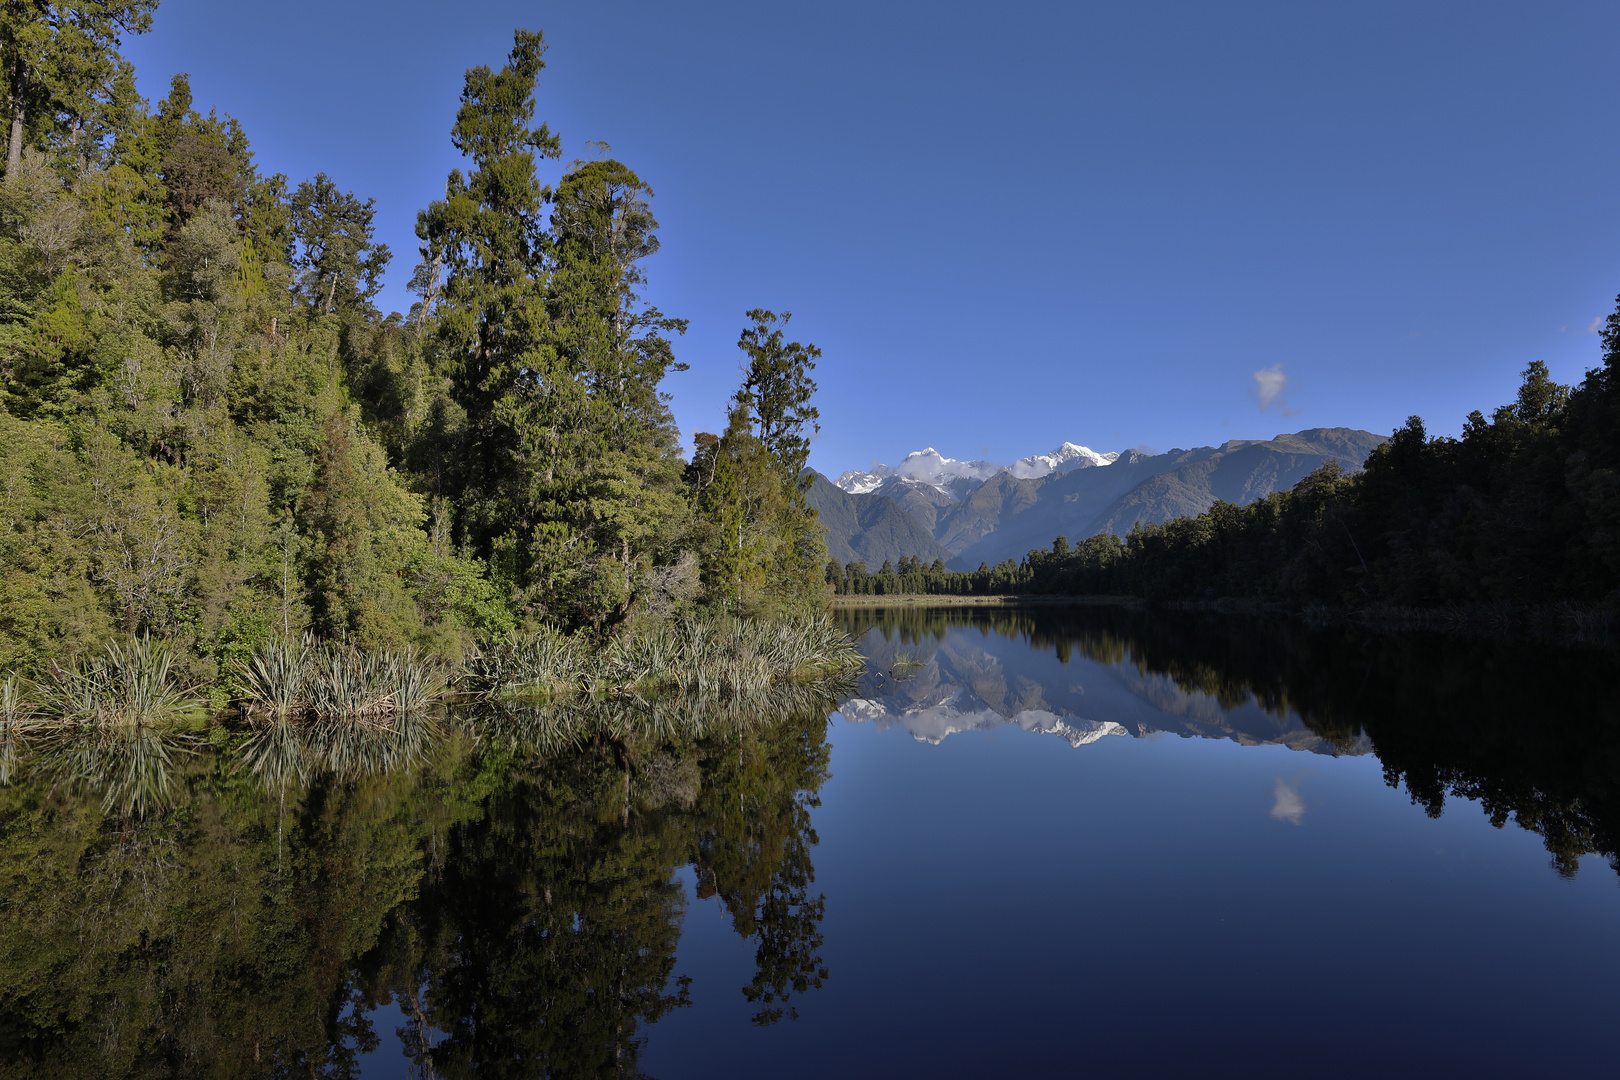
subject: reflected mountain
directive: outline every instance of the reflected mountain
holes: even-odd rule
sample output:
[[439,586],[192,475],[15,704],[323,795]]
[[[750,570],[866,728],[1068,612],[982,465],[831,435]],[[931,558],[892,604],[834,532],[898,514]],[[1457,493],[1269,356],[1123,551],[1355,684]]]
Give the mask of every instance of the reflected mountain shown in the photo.
[[1227,739],[1247,745],[1276,744],[1307,752],[1336,755],[1371,753],[1367,737],[1328,738],[1311,729],[1294,710],[1263,699],[1255,692],[1232,694],[1185,683],[1169,672],[1149,669],[1133,654],[1129,639],[1082,621],[1064,622],[1063,609],[1034,609],[1019,614],[988,608],[845,609],[845,629],[861,636],[868,663],[856,694],[839,708],[845,719],[902,729],[920,741],[936,744],[953,734],[1012,726],[1058,736],[1077,748],[1110,736],[1146,737],[1158,734]]
[[1162,732],[1335,754],[1375,754],[1391,787],[1405,787],[1413,802],[1439,818],[1451,796],[1474,800],[1499,829],[1511,821],[1541,836],[1557,872],[1573,876],[1583,855],[1600,854],[1620,871],[1620,654],[1613,647],[1572,649],[1512,640],[1466,640],[1422,633],[1372,633],[1353,627],[1277,619],[1076,604],[1017,608],[844,608],[845,628],[862,635],[869,662],[856,698],[841,706],[846,718],[898,726],[921,739],[937,742],[954,732],[1009,724],[1062,736],[1081,745],[1117,728],[1137,737]]

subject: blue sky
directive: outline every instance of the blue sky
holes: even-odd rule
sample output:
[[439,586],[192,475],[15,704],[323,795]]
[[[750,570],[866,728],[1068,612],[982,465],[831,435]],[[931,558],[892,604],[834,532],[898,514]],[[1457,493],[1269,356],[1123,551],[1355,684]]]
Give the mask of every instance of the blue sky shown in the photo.
[[319,171],[378,204],[379,234],[396,252],[382,304],[405,309],[416,216],[457,162],[447,139],[466,66],[502,63],[515,26],[543,29],[550,44],[537,110],[564,139],[565,162],[599,139],[654,186],[664,249],[650,261],[651,299],[692,324],[678,351],[693,369],[669,379],[682,431],[716,430],[738,374],[735,337],[748,307],[793,310],[795,335],[821,345],[821,431],[810,464],[833,474],[930,445],[951,456],[1009,460],[1072,440],[1100,449],[1188,447],[1336,424],[1386,433],[1415,412],[1436,432],[1457,432],[1467,411],[1506,402],[1531,359],[1571,382],[1599,360],[1594,324],[1620,293],[1620,68],[1610,55],[1620,35],[1620,6],[1612,3],[993,3],[462,3],[163,0],[152,34],[126,43],[148,97],[161,98],[173,71],[190,71],[199,107],[213,104],[242,121],[264,169],[303,179]]

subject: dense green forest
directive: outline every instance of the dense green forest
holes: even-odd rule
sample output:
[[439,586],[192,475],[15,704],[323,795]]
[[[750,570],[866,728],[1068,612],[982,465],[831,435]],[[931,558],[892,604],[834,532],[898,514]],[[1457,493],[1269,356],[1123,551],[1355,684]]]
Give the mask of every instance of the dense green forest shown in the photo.
[[696,609],[748,616],[796,613],[821,606],[824,543],[799,481],[817,414],[811,403],[816,348],[786,338],[787,314],[749,311],[740,340],[744,372],[724,433],[699,436],[692,462],[684,461],[664,388],[685,323],[645,302],[646,262],[660,248],[649,183],[618,160],[573,161],[544,184],[540,167],[561,155],[561,138],[534,115],[545,47],[541,33],[519,30],[503,67],[470,67],[450,140],[467,162],[418,216],[412,311],[384,314],[374,304],[394,254],[375,239],[375,204],[322,174],[296,183],[257,167],[247,134],[229,115],[199,109],[183,73],[154,107],[140,97],[120,37],[148,29],[156,0],[89,4],[26,2],[0,11],[11,112],[0,211],[0,669],[28,671],[130,634],[172,642],[185,679],[210,684],[266,639],[310,634],[367,648],[413,646],[457,658],[474,643],[524,628],[620,637]]
[[1618,309],[1603,328],[1603,362],[1573,388],[1555,384],[1540,361],[1529,364],[1516,400],[1486,417],[1476,410],[1466,420],[1461,438],[1427,436],[1423,420],[1414,416],[1353,475],[1329,463],[1292,488],[1242,506],[1220,501],[1201,515],[1134,527],[1127,536],[1100,534],[1073,545],[1064,537],[1022,559],[963,573],[911,559],[873,571],[858,563],[825,565],[824,578],[840,594],[877,595],[898,593],[1112,595],[1164,600],[1256,599],[1293,605],[1358,609],[1381,606],[1612,604],[1620,597],[1620,315]]

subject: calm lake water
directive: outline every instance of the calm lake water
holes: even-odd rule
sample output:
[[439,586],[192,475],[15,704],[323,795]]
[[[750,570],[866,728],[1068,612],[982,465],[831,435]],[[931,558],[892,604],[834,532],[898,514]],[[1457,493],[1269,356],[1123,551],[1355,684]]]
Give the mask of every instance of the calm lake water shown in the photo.
[[368,733],[289,731],[215,742],[6,748],[0,803],[5,912],[0,977],[0,1076],[731,1076],[1612,1075],[1620,1010],[1620,663],[1613,652],[1385,636],[1215,616],[1049,608],[842,611],[869,659],[860,683],[831,698],[807,691],[762,704],[524,711]]

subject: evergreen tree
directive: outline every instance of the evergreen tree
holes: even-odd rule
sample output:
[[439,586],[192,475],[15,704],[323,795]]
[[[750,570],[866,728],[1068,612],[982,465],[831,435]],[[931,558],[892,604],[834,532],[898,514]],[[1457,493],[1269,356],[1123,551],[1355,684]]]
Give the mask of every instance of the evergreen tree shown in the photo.
[[460,437],[437,448],[434,472],[445,477],[461,512],[454,529],[482,556],[499,555],[504,576],[516,585],[527,575],[527,545],[537,521],[527,478],[548,473],[557,455],[557,416],[567,414],[571,386],[555,377],[556,359],[546,334],[546,259],[549,243],[541,213],[550,193],[535,176],[536,157],[559,157],[560,142],[544,123],[533,127],[535,86],[545,47],[540,32],[518,31],[507,63],[497,73],[482,65],[469,69],[451,138],[453,147],[472,161],[472,171],[451,170],[443,199],[433,201],[417,218],[425,274],[417,276],[436,323],[435,370],[448,384],[450,399],[462,415],[448,420]]
[[687,474],[694,496],[704,563],[704,582],[730,609],[748,614],[770,610],[804,610],[822,602],[827,582],[817,580],[816,569],[827,557],[823,530],[805,496],[810,476],[804,468],[809,446],[806,424],[816,431],[817,410],[809,403],[816,386],[808,375],[821,351],[814,346],[784,342],[782,328],[790,317],[755,308],[738,342],[749,362],[722,435],[698,434],[696,453]]
[[158,0],[14,0],[0,7],[0,63],[4,64],[8,109],[7,174],[17,171],[25,147],[45,148],[55,141],[96,143],[134,102],[132,68],[117,51],[123,35],[147,32]]
[[291,261],[297,289],[313,311],[331,314],[337,306],[367,308],[381,287],[381,276],[391,256],[387,245],[374,242],[374,199],[361,200],[351,193],[341,192],[327,175],[319,172],[312,181],[303,181],[288,201],[288,235],[296,246]]

